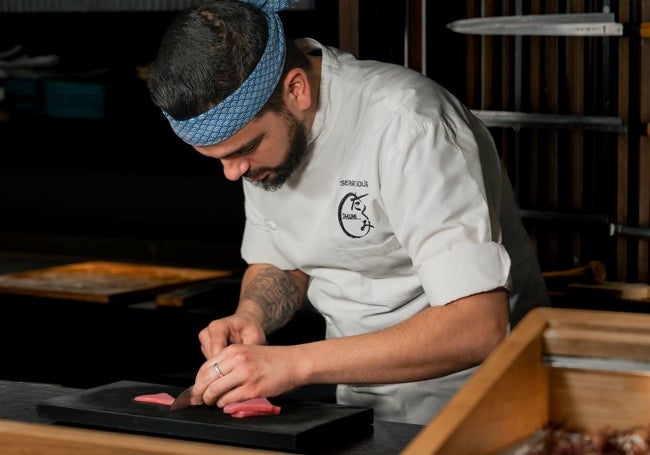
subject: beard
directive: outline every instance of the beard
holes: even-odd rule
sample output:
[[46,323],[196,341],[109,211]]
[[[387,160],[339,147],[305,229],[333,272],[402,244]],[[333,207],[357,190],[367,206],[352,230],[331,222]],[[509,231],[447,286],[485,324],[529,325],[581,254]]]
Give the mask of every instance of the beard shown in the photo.
[[[280,189],[284,184],[288,180],[305,157],[307,148],[307,132],[304,126],[288,109],[284,108],[278,113],[284,118],[287,123],[287,131],[289,142],[284,161],[280,165],[273,167],[264,167],[253,170],[249,170],[244,176],[253,184],[267,191],[274,191]],[[262,180],[254,180],[253,177],[271,171],[269,176]]]

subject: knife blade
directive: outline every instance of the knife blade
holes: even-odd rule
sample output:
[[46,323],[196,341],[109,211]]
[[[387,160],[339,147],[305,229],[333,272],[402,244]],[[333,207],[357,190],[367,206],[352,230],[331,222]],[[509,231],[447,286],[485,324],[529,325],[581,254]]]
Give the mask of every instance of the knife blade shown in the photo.
[[[461,19],[447,24],[448,28],[457,33],[488,35],[517,35],[540,36],[622,36],[626,30],[623,24],[615,22],[614,13],[566,13],[564,14],[544,14],[500,16]],[[650,23],[641,23],[637,32],[642,37],[650,37]]]
[[608,232],[610,237],[618,236],[625,237],[650,240],[650,227],[636,226],[628,226],[611,222],[607,215],[591,214],[568,212],[562,212],[538,210],[528,210],[520,209],[520,215],[522,219],[553,222],[565,222],[579,224],[599,224],[605,226]]
[[179,394],[171,405],[170,410],[173,411],[189,407],[192,405],[192,396],[193,386],[190,386]]
[[603,131],[621,133],[625,133],[629,130],[620,117],[602,116],[590,116],[555,114],[532,113],[509,111],[471,110],[487,127],[505,127],[520,128],[551,127]]

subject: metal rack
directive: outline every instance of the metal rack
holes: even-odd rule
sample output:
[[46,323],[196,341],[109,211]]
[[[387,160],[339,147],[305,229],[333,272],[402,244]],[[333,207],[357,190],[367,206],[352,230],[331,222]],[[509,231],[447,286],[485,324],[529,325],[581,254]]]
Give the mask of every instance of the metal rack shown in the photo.
[[[650,222],[650,157],[648,117],[649,91],[642,81],[648,77],[643,63],[649,56],[639,45],[647,34],[649,0],[634,1],[552,2],[543,0],[506,2],[495,0],[467,0],[467,17],[458,21],[457,26],[495,24],[498,17],[512,20],[516,25],[522,21],[517,16],[533,15],[555,21],[564,17],[605,17],[608,24],[618,26],[622,33],[602,33],[598,36],[580,36],[577,32],[544,36],[533,28],[520,30],[494,27],[481,33],[464,30],[467,60],[466,102],[492,129],[502,154],[503,162],[513,181],[520,206],[526,210],[560,213],[575,217],[599,214],[621,225],[644,227]],[[551,270],[569,267],[594,259],[604,260],[612,278],[622,281],[647,281],[650,277],[649,246],[646,238],[618,236],[612,242],[603,237],[602,230],[579,223],[568,223],[545,219],[530,221],[527,225],[543,269]]]

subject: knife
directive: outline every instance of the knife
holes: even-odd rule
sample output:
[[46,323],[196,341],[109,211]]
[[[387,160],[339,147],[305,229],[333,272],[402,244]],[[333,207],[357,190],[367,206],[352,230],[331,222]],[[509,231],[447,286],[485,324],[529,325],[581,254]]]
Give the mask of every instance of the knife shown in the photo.
[[623,24],[615,22],[615,17],[613,13],[567,13],[565,14],[542,14],[486,17],[462,19],[447,24],[448,28],[457,33],[488,35],[517,35],[540,36],[618,36],[634,34],[645,38],[650,36],[650,23],[645,22],[638,25]]
[[541,211],[535,210],[526,210],[520,209],[520,216],[524,219],[554,222],[561,222],[595,224],[599,224],[604,225],[607,229],[610,237],[618,236],[625,237],[650,240],[650,227],[643,227],[629,226],[618,224],[611,222],[607,215],[587,214],[568,212]]
[[531,128],[540,127],[572,128],[587,130],[591,130],[624,133],[628,131],[627,127],[619,117],[604,116],[591,116],[535,113],[531,113],[511,111],[471,110],[487,127],[505,127],[522,128],[527,127]]
[[190,386],[179,394],[171,405],[170,410],[173,411],[189,407],[192,405],[192,394],[193,386]]

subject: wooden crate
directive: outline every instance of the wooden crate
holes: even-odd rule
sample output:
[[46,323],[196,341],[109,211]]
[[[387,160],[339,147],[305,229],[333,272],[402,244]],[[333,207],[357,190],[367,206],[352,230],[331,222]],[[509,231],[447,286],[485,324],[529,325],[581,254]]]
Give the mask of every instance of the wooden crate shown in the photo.
[[621,430],[650,424],[650,328],[650,315],[607,311],[549,308],[539,308],[530,312],[516,327],[511,334],[488,358],[448,404],[402,451],[402,455],[442,454],[497,454],[549,425],[561,424],[566,428],[587,432],[595,432],[607,427]]

